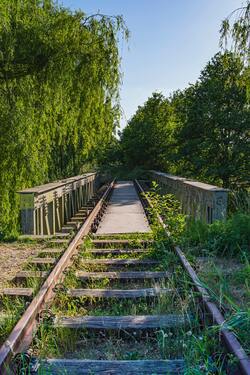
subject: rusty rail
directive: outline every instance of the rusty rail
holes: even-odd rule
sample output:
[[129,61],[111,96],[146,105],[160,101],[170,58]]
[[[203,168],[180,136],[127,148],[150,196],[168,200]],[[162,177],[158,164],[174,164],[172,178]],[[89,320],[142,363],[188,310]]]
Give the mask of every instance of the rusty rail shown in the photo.
[[[224,317],[215,303],[211,301],[210,296],[206,288],[204,288],[196,273],[187,259],[184,254],[178,246],[175,246],[175,251],[180,260],[183,267],[187,272],[191,279],[196,290],[198,291],[202,301],[207,311],[211,317],[213,322],[220,328],[219,332],[228,351],[234,355],[239,362],[239,367],[242,375],[250,375],[250,359],[238,340],[234,333],[229,330],[226,326],[226,322]],[[159,222],[164,229],[167,235],[170,235],[161,217],[157,214]],[[154,208],[149,198],[144,195],[142,199],[149,207]],[[135,179],[136,186],[138,190],[141,194],[145,192],[139,182]]]
[[64,253],[43,284],[41,288],[15,326],[7,339],[0,349],[0,373],[3,374],[8,371],[8,367],[12,358],[15,353],[22,351],[29,346],[32,340],[32,334],[36,327],[36,317],[46,304],[54,295],[53,289],[57,283],[62,281],[64,276],[63,272],[70,264],[72,260],[72,256],[76,250],[80,240],[90,231],[91,227],[103,204],[108,197],[114,185],[114,180],[109,186],[93,210],[79,230],[73,238]]

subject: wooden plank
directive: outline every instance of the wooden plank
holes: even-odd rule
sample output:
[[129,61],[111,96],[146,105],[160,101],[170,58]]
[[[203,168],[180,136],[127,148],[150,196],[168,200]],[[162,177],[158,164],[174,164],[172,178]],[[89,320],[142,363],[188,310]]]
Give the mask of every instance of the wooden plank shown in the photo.
[[57,232],[56,234],[55,232],[55,237],[60,238],[67,238],[68,237],[68,233]]
[[150,271],[144,271],[122,272],[92,272],[77,271],[76,276],[82,280],[93,279],[113,279],[128,280],[149,279],[161,279],[166,278],[170,276],[169,272],[158,271],[154,272]]
[[69,221],[73,223],[76,222],[81,222],[86,219],[86,215],[79,215],[71,217]]
[[37,235],[29,234],[25,234],[23,235],[18,236],[18,240],[20,240],[20,241],[29,239],[32,240],[42,240],[51,239],[55,237],[51,235]]
[[118,255],[128,254],[135,253],[145,253],[146,251],[146,249],[87,249],[86,251],[93,254],[98,255],[105,255],[109,254]]
[[69,222],[72,223],[77,223],[75,224],[79,223],[82,223],[83,221],[83,219],[77,217],[77,218],[72,217],[72,219],[71,217]]
[[173,292],[173,289],[161,288],[147,288],[143,289],[129,289],[131,290],[125,289],[70,289],[67,294],[72,297],[87,297],[108,298],[121,298],[119,299],[128,298],[136,298],[153,297],[168,293]]
[[61,254],[64,249],[56,248],[46,248],[48,249],[44,249],[40,251],[39,250],[39,254]]
[[2,292],[4,294],[2,295],[9,296],[32,297],[33,293],[33,288],[4,288]]
[[49,242],[49,243],[54,244],[68,244],[70,239],[69,238],[67,239],[51,239]]
[[76,223],[71,223],[70,221],[68,222],[63,224],[63,228],[71,228],[75,229],[77,227]]
[[84,264],[99,265],[153,265],[160,264],[161,262],[156,260],[146,259],[91,259],[85,258],[81,260]]
[[21,271],[17,273],[15,277],[16,280],[19,280],[31,278],[44,278],[48,276],[49,272],[45,271]]
[[176,374],[181,375],[186,371],[185,362],[183,359],[166,360],[119,360],[115,361],[105,360],[90,360],[68,359],[48,359],[46,360],[41,360],[39,364],[39,372],[41,369],[41,373],[55,375],[63,374],[80,375],[88,375],[92,374],[99,375],[151,375],[172,375]]
[[43,240],[49,240],[49,241],[58,239],[63,238],[69,236],[67,235],[69,234],[65,233],[58,232],[53,235],[52,234],[48,235],[31,235],[33,234],[27,235],[21,235],[17,238],[22,241],[23,240],[32,240],[36,241]]
[[[120,239],[94,239],[93,241],[92,239],[92,243],[96,245],[113,245],[111,244],[118,245],[130,245],[134,242],[132,240]],[[143,245],[151,244],[155,241],[151,240],[136,240],[136,243],[139,243]]]
[[59,317],[55,318],[54,322],[54,326],[58,328],[66,328],[81,329],[85,328],[92,329],[112,329],[116,330],[123,329],[148,329],[169,328],[180,327],[184,325],[187,321],[184,315],[180,314],[169,314],[165,315],[143,315],[121,316],[89,316],[67,317]]
[[69,234],[74,231],[75,231],[76,227],[74,226],[63,226],[61,229],[62,232],[65,233]]
[[36,257],[38,258],[32,258],[29,262],[29,264],[41,264],[39,265],[46,264],[53,264],[57,261],[56,260],[55,258],[46,258],[40,257],[42,258]]

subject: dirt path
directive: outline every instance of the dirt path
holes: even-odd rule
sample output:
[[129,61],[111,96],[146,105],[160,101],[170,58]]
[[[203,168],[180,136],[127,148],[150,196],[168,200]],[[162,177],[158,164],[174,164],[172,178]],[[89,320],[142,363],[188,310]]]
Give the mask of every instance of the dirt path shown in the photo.
[[0,243],[0,288],[5,287],[8,283],[14,277],[17,272],[21,270],[29,257],[37,255],[42,247],[42,245],[25,243],[11,242],[13,243]]

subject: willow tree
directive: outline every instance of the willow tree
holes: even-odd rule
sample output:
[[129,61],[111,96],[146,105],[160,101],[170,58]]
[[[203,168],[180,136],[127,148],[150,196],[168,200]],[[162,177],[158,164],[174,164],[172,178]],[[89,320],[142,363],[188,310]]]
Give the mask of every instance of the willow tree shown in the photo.
[[220,33],[221,33],[221,37],[220,41],[221,47],[228,48],[228,40],[232,41],[231,42],[231,48],[242,58],[245,63],[249,66],[250,62],[250,1],[246,0],[242,6],[232,11],[222,22]]
[[93,162],[102,148],[111,140],[119,115],[119,85],[120,81],[118,39],[121,34],[128,36],[122,17],[110,17],[99,15],[87,17],[83,12],[73,12],[57,5],[52,0],[1,0],[0,5],[0,167],[0,233],[5,234],[16,230],[18,222],[18,206],[16,190],[45,182],[57,178],[79,173],[87,162]]
[[[240,57],[244,64],[246,68],[246,76],[247,78],[246,83],[247,87],[248,101],[250,100],[250,0],[245,0],[242,5],[242,6],[232,11],[222,22],[220,33],[221,36],[220,41],[220,45],[226,49],[230,49]],[[231,45],[229,45],[229,40],[230,42]]]

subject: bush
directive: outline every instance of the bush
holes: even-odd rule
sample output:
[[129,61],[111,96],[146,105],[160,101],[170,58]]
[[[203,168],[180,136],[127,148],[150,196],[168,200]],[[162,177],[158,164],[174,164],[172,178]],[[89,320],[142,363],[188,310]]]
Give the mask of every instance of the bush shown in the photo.
[[248,258],[250,255],[249,251],[250,239],[250,214],[236,213],[225,222],[217,221],[209,225],[199,222],[192,222],[188,223],[181,242],[191,245],[199,245],[199,248],[204,248],[207,250],[222,256],[228,254],[234,256],[242,252],[245,252]]
[[152,189],[146,193],[147,199],[148,197],[153,207],[149,211],[152,220],[158,227],[157,213],[162,218],[167,230],[170,234],[171,238],[174,242],[178,242],[182,235],[185,228],[186,220],[186,216],[181,211],[181,207],[180,202],[176,199],[174,195],[170,194],[161,195],[160,190],[157,183],[153,181],[152,185],[153,185]]

